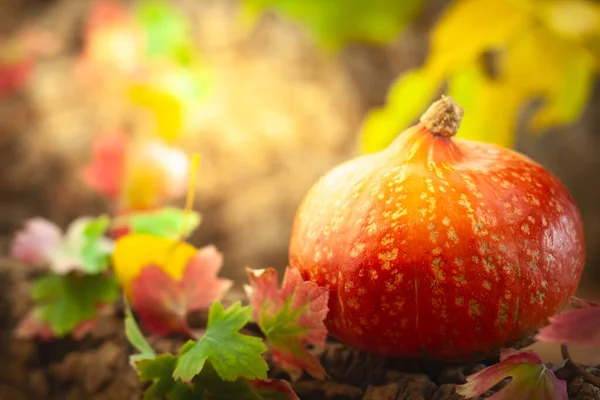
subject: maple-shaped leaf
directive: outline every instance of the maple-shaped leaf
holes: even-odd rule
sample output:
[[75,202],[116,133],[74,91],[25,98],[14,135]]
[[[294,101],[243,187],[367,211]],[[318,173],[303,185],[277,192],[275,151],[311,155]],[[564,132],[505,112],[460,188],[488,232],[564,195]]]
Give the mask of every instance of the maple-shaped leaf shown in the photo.
[[475,398],[488,390],[505,379],[511,377],[512,379],[508,385],[490,397],[490,399],[499,400],[503,399],[508,400],[522,399],[535,400],[568,400],[566,382],[558,379],[552,370],[546,367],[537,353],[533,351],[519,351],[512,349],[502,349],[500,356],[500,362],[467,377],[467,383],[457,386],[456,392],[467,398]]
[[54,223],[41,218],[36,218],[26,221],[24,230],[17,233],[11,247],[12,257],[24,263],[33,265],[48,264],[53,272],[64,274],[79,270],[86,273],[93,274],[105,271],[109,267],[110,256],[114,247],[114,242],[103,236],[110,222],[107,216],[102,216],[95,219],[87,217],[81,217],[73,221],[64,235]]
[[144,267],[139,275],[132,281],[132,304],[145,328],[154,334],[163,336],[178,332],[192,335],[187,324],[187,315],[191,312],[207,308],[215,301],[220,300],[223,295],[232,286],[232,281],[225,279],[218,278],[217,275],[222,265],[223,257],[214,246],[208,246],[201,249],[188,261],[181,278],[177,280],[171,277],[157,265],[151,265]]
[[251,320],[251,306],[242,307],[240,302],[236,302],[226,310],[220,302],[214,302],[210,309],[206,331],[203,337],[192,345],[180,356],[173,374],[174,378],[189,382],[202,371],[207,361],[211,363],[219,377],[225,381],[234,381],[240,377],[251,379],[266,379],[268,366],[261,355],[268,350],[260,338],[242,334],[237,332]]
[[570,302],[580,308],[564,311],[554,316],[549,318],[550,324],[540,329],[536,337],[537,340],[554,343],[582,345],[596,348],[600,347],[600,305],[594,302],[582,299],[575,298]]
[[253,317],[266,337],[273,356],[273,361],[287,371],[294,380],[298,379],[305,370],[316,379],[324,379],[327,375],[317,357],[307,349],[307,345],[324,346],[327,331],[323,321],[328,314],[328,290],[312,282],[304,281],[298,270],[288,267],[285,272],[281,288],[278,290],[278,275],[276,270],[271,268],[259,270],[247,269],[251,284],[247,289],[253,309]]
[[117,131],[104,134],[97,137],[94,142],[92,151],[93,155],[93,159],[91,163],[84,167],[83,174],[84,183],[108,198],[113,199],[117,198],[120,193],[124,178],[126,153],[128,142],[126,137],[123,132]]
[[105,304],[110,304],[117,300],[119,293],[117,282],[110,276],[104,274],[90,275],[83,275],[73,273],[66,275],[52,274],[39,278],[34,282],[32,295],[36,303],[37,317],[51,326],[54,336],[60,337],[72,331],[83,322],[93,320],[98,314],[98,308]]
[[186,212],[186,210],[173,207],[164,207],[156,210],[134,212],[115,218],[113,225],[113,229],[127,228],[129,233],[138,234],[146,234],[171,239],[176,239],[180,235],[187,238],[199,225],[201,221],[201,217],[199,213],[194,211]]

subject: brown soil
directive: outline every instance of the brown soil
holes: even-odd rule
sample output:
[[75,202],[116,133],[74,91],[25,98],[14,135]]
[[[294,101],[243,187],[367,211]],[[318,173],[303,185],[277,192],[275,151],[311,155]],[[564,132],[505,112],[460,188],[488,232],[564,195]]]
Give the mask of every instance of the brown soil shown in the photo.
[[[133,351],[124,335],[122,309],[117,307],[102,318],[92,332],[80,342],[69,338],[47,342],[29,341],[16,339],[13,334],[14,326],[30,307],[28,275],[25,267],[7,259],[0,259],[0,309],[5,311],[0,316],[0,360],[0,400],[126,400],[140,399],[144,387],[137,380],[135,369],[130,366],[128,358]],[[320,400],[390,400],[409,399],[437,400],[462,399],[455,392],[455,385],[464,382],[465,376],[497,361],[465,365],[446,365],[408,360],[397,360],[371,355],[351,348],[330,339],[325,348],[317,352],[331,380],[321,382],[305,377],[294,383],[293,387],[301,399]],[[600,389],[586,382],[566,368],[558,370],[558,376],[568,381],[570,398],[600,400]],[[176,352],[183,342],[183,338],[151,339],[151,343],[158,352]],[[242,298],[239,291],[233,291],[223,303],[230,303]],[[287,375],[273,366],[270,376],[285,379]],[[590,368],[590,372],[600,377],[600,369]]]

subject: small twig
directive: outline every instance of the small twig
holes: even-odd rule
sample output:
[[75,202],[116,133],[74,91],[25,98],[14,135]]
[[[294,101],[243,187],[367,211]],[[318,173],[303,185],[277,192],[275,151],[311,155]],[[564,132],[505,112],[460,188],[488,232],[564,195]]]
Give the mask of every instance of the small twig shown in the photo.
[[568,348],[567,344],[561,344],[561,352],[562,356],[565,361],[565,365],[575,372],[580,375],[586,380],[591,383],[600,388],[600,378],[593,375],[587,371],[580,365],[572,361]]

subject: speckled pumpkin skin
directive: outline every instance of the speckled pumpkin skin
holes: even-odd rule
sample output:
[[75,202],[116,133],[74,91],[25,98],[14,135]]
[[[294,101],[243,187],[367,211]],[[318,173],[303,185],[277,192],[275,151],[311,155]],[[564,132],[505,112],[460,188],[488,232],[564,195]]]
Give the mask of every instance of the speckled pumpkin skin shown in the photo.
[[517,152],[484,143],[432,135],[421,123],[405,131],[384,151],[356,158],[333,169],[314,185],[301,204],[294,223],[289,253],[291,266],[299,269],[304,278],[330,289],[329,312],[326,323],[331,335],[354,347],[381,355],[449,361],[469,361],[496,355],[500,348],[514,345],[530,336],[566,303],[576,290],[585,262],[585,248],[581,216],[572,198],[560,181],[541,166]]

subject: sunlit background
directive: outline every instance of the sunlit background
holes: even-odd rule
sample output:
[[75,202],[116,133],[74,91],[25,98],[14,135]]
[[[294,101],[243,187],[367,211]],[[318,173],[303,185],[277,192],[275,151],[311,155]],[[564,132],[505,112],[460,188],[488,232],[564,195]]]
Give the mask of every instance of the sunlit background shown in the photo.
[[477,1],[241,0],[120,1],[46,0],[1,0],[0,7],[0,233],[3,249],[25,219],[41,215],[64,227],[76,217],[185,203],[189,157],[194,153],[201,155],[196,184],[195,208],[202,216],[202,224],[189,240],[196,245],[215,244],[225,255],[224,275],[237,281],[245,279],[243,267],[285,267],[291,226],[296,208],[309,187],[331,167],[356,155],[380,149],[416,120],[439,93],[449,93],[467,109],[459,135],[517,149],[533,158],[561,178],[572,193],[584,217],[588,259],[580,293],[597,299],[600,278],[600,94],[597,76],[600,64],[600,6],[598,2],[570,0]]

